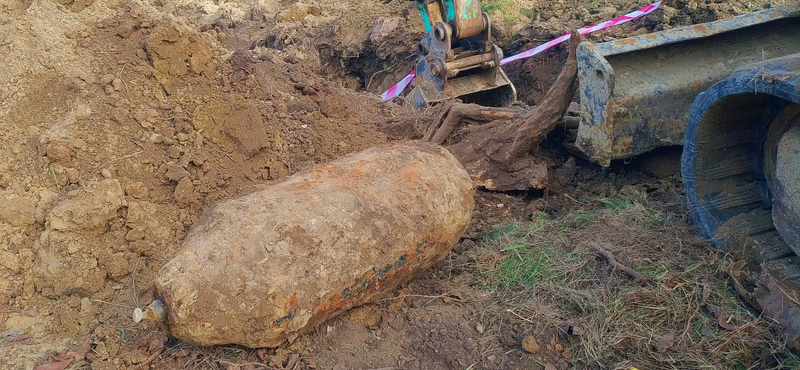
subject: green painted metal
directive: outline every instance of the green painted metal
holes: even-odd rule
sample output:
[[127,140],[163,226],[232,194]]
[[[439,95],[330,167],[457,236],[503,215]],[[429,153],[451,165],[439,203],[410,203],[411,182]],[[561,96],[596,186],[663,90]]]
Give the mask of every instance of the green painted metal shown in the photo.
[[445,17],[445,22],[449,22],[454,21],[456,17],[454,0],[445,0],[443,1],[445,12],[446,10]]
[[429,18],[427,10],[425,7],[423,2],[417,2],[420,11],[424,26],[425,26],[426,33],[430,32],[432,28]]

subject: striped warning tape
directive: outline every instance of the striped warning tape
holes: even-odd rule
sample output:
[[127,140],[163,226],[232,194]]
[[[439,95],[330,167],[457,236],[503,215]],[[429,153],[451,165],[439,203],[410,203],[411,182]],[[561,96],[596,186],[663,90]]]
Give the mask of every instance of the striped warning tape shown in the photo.
[[[586,27],[579,29],[578,32],[583,35],[602,30],[639,18],[654,11],[661,6],[661,2],[657,2],[630,13],[599,24]],[[534,48],[503,59],[500,64],[505,65],[511,62],[531,57],[539,53],[563,42],[569,38],[570,33],[566,34]],[[407,76],[384,92],[381,96],[385,101],[391,99],[400,95],[413,79],[415,75],[415,71],[411,71]]]

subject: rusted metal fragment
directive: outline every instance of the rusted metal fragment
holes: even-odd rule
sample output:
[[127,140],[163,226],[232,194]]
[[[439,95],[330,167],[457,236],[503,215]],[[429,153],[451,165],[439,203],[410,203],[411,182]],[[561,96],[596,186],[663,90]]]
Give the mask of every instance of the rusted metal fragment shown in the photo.
[[167,306],[167,320],[172,334],[182,340],[203,345],[234,343],[250,347],[274,347],[355,306],[375,300],[443,258],[465,230],[474,206],[472,181],[454,157],[445,149],[430,143],[403,142],[370,149],[297,174],[276,185],[263,186],[248,194],[219,204],[210,210],[192,227],[179,254],[162,268],[155,281],[155,290]]

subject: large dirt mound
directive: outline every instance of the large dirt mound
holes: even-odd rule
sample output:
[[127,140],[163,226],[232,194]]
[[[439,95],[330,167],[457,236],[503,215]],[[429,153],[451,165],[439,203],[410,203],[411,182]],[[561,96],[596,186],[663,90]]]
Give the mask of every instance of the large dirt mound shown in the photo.
[[[0,141],[0,199],[3,203],[0,226],[0,317],[7,332],[24,333],[35,339],[48,338],[43,349],[51,352],[64,343],[53,338],[83,336],[101,325],[121,325],[127,318],[101,302],[133,306],[151,299],[147,286],[154,272],[174,255],[188,228],[208,205],[236,194],[248,186],[282,178],[301,169],[385,141],[385,137],[375,129],[375,120],[392,115],[393,106],[382,104],[374,94],[355,93],[318,76],[321,66],[314,49],[247,48],[250,38],[246,32],[230,37],[212,25],[218,18],[210,17],[206,27],[196,25],[143,2],[110,3],[72,2],[65,5],[45,1],[14,4],[0,28],[3,63]],[[250,13],[273,17],[278,11],[263,3]],[[211,9],[207,12],[231,16],[231,11]],[[132,276],[137,281],[136,297],[132,299]],[[29,360],[46,357],[34,351]]]

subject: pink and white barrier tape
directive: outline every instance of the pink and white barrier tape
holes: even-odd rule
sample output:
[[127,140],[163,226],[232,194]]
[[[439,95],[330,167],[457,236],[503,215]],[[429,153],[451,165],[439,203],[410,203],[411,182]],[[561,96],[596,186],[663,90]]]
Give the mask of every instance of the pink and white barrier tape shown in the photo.
[[[602,30],[639,18],[654,11],[662,5],[660,1],[630,13],[599,24],[582,28],[577,31],[582,35]],[[501,60],[501,66],[519,60],[531,57],[565,41],[570,38],[570,32],[534,48],[506,58]],[[415,75],[415,71],[412,71],[399,82],[391,87],[381,95],[384,101],[389,100],[400,95],[403,91],[410,83]]]

